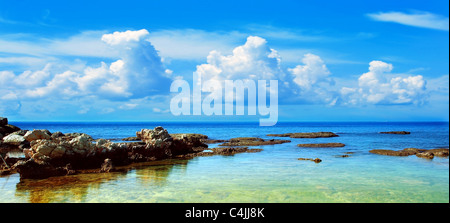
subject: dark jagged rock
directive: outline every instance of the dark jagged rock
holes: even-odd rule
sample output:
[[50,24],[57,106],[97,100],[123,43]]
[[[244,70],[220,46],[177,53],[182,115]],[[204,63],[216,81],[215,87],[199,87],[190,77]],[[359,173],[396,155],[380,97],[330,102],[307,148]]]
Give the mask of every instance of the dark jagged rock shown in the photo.
[[410,134],[410,132],[406,131],[389,131],[385,132],[379,132],[382,134],[399,134],[403,135]]
[[236,138],[233,138],[229,140],[229,142],[224,143],[219,146],[232,146],[230,147],[239,146],[252,146],[271,145],[280,144],[284,143],[291,142],[290,140],[275,140],[273,139],[269,140],[265,140],[260,138],[254,137],[240,137]]
[[0,127],[0,134],[4,137],[14,132],[20,131],[21,129],[19,127],[8,124],[7,125],[1,126]]
[[18,161],[13,167],[13,169],[17,169],[17,172],[19,172],[21,178],[32,179],[39,179],[46,178],[54,176],[59,176],[66,175],[67,173],[68,172],[61,168],[57,168],[50,164],[50,163],[42,161],[37,161],[33,159],[30,159],[26,161]]
[[203,142],[204,139],[205,141],[208,137],[208,136],[201,134],[197,134],[189,133],[187,134],[170,134],[173,138],[181,140],[185,140],[184,141],[189,143],[190,144],[194,147],[203,147],[208,148],[208,145]]
[[332,132],[312,132],[308,133],[293,133],[275,134],[268,134],[267,136],[283,137],[298,138],[323,138],[334,137],[338,137],[338,135]]
[[63,132],[58,131],[56,133],[55,131],[52,135],[51,133],[51,138],[55,139],[61,137],[65,136],[65,134],[61,133]]
[[321,148],[338,147],[343,147],[346,145],[342,143],[316,143],[314,144],[299,144],[296,146],[301,147],[317,148]]
[[3,117],[0,117],[0,126],[3,126],[8,125],[8,119]]
[[312,161],[316,163],[318,163],[322,162],[322,160],[318,158],[313,159],[311,158],[298,158],[298,160],[307,160]]

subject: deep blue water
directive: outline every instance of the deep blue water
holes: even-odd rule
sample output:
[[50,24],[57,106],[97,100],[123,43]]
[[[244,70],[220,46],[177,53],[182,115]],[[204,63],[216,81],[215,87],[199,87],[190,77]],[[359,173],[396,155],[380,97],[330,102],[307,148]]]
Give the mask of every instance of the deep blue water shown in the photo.
[[[103,179],[104,175],[77,176],[77,182],[82,182],[81,177],[99,178],[102,183],[90,183],[86,185],[73,184],[69,191],[84,188],[84,195],[80,198],[71,193],[64,187],[60,190],[51,190],[52,198],[44,202],[244,202],[449,202],[449,166],[448,158],[437,158],[426,160],[415,156],[403,157],[394,157],[372,154],[367,151],[374,149],[388,149],[399,150],[412,147],[425,149],[449,148],[449,122],[323,122],[279,123],[271,127],[261,127],[256,123],[162,123],[48,123],[12,122],[23,129],[47,129],[52,132],[59,131],[64,133],[83,132],[96,138],[117,139],[133,136],[141,129],[162,126],[172,133],[198,133],[207,135],[213,139],[227,139],[237,137],[257,137],[268,139],[282,137],[268,137],[267,134],[280,133],[329,131],[336,133],[340,137],[309,139],[290,139],[291,143],[258,147],[264,150],[258,153],[239,154],[229,157],[219,156],[195,158],[177,165],[145,166],[107,180]],[[34,190],[30,188],[23,190],[17,190],[18,176],[14,176],[5,184],[5,178],[0,178],[0,185],[4,184],[0,202],[37,202],[30,197]],[[327,142],[339,142],[347,145],[341,148],[300,148],[295,145],[302,143],[325,143]],[[410,131],[410,135],[379,134],[382,131]],[[322,159],[322,163],[296,160],[301,157]],[[348,158],[339,157],[347,152],[354,152]]]

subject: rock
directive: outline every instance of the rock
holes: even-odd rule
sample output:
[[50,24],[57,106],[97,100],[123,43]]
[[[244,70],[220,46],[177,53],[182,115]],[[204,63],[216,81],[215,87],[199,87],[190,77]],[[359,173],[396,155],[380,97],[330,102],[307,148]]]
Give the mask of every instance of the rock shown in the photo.
[[336,158],[345,158],[349,157],[349,155],[335,155]]
[[1,135],[6,136],[14,132],[18,132],[16,131],[22,130],[20,128],[9,124],[2,126],[0,126],[0,134],[3,134]]
[[101,166],[100,172],[103,173],[108,173],[114,169],[113,163],[111,159],[108,158],[107,160],[106,158]]
[[69,138],[75,138],[79,136],[84,136],[89,138],[89,140],[93,140],[92,136],[89,135],[84,133],[68,133],[63,135],[67,136]]
[[404,131],[389,131],[387,132],[379,132],[382,134],[400,134],[405,135],[406,134],[410,134],[410,132]]
[[441,148],[437,148],[439,149],[433,149],[427,150],[430,152],[434,154],[434,156],[441,157],[448,157],[449,155],[449,149]]
[[3,142],[9,144],[18,146],[25,141],[25,138],[23,136],[17,135],[12,135],[10,134],[3,138]]
[[51,135],[48,130],[34,130],[32,131],[28,131],[24,136],[25,139],[30,142],[39,139],[50,139],[51,137]]
[[121,139],[123,141],[141,141],[141,139],[137,137],[129,137]]
[[167,130],[160,126],[153,128],[153,130],[149,129],[143,129],[139,132],[136,132],[136,136],[145,142],[156,146],[161,146],[161,144],[163,144],[170,145],[173,140],[172,136],[167,132]]
[[399,151],[390,150],[378,149],[374,149],[376,150],[371,150],[368,152],[375,154],[383,155],[394,156],[406,156],[415,155],[417,152],[401,150]]
[[208,136],[206,135],[194,133],[176,133],[174,134],[169,134],[174,138],[180,138],[184,137],[193,138],[204,139],[208,139]]
[[317,143],[315,144],[299,144],[296,146],[301,147],[305,147],[316,148],[320,148],[337,147],[343,147],[346,145],[342,143]]
[[21,151],[19,147],[20,146],[14,145],[10,145],[12,144],[1,142],[0,140],[0,154],[5,154],[12,151]]
[[283,137],[298,138],[323,138],[334,137],[338,137],[338,135],[332,132],[313,132],[309,133],[294,133],[276,134],[268,134],[267,136]]
[[206,144],[214,144],[218,143],[229,142],[229,140],[212,139],[202,139],[201,141]]
[[23,136],[29,131],[27,130],[18,130],[20,131],[16,131],[12,133],[9,134],[11,135],[18,135]]
[[4,126],[8,125],[8,119],[3,117],[0,117],[0,126]]
[[55,131],[52,135],[51,133],[51,138],[55,139],[61,137],[65,136],[65,134],[61,133],[63,132],[58,131],[56,133]]
[[313,159],[311,158],[298,158],[298,160],[307,160],[312,161],[316,163],[318,163],[322,162],[322,160],[318,158]]
[[423,149],[411,148],[405,148],[405,149],[397,151],[391,150],[377,149],[368,151],[371,153],[382,155],[397,156],[407,156],[414,155],[418,153],[423,153],[421,152],[427,151]]
[[174,139],[178,139],[183,141],[187,143],[192,145],[192,147],[207,147],[209,146],[202,141],[208,138],[208,136],[200,134],[189,133],[185,134],[183,133],[181,134],[170,134]]
[[66,172],[65,176],[66,175],[72,175],[76,173],[75,169],[74,171],[71,164],[69,162],[66,166],[61,168],[61,170]]
[[434,158],[434,154],[432,152],[426,151],[427,152],[417,153],[415,155],[420,158],[432,159]]
[[209,150],[205,149],[203,149],[197,148],[200,150],[197,150],[193,153],[186,154],[178,157],[189,158],[200,156],[207,156],[220,155],[229,156],[234,155],[238,153],[251,153],[260,152],[263,150],[261,149],[248,149],[248,147],[222,147],[220,148],[213,148]]
[[280,144],[284,143],[291,142],[290,140],[273,140],[275,139],[267,140],[267,141],[261,138],[253,137],[240,137],[236,138],[233,138],[229,140],[229,142],[224,143],[219,146],[232,146],[230,147],[239,146],[254,146],[269,145]]
[[17,170],[17,171],[20,175],[21,179],[41,179],[50,177],[54,176],[58,176],[65,175],[66,173],[67,172],[60,168],[56,168],[49,163],[48,162],[44,162],[36,161],[34,159],[30,159],[26,161],[18,161],[12,168]]

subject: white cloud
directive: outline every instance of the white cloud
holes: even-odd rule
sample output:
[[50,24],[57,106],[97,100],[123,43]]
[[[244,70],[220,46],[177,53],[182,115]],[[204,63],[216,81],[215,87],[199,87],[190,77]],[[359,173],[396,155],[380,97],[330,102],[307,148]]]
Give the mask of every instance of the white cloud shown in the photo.
[[441,30],[449,31],[449,18],[428,12],[416,12],[408,14],[401,12],[381,12],[377,13],[373,13],[367,14],[369,17],[377,21],[388,22],[392,22],[410,26]]
[[393,68],[392,64],[389,64],[382,61],[372,61],[369,65],[369,72],[362,74],[358,80],[358,88],[344,87],[341,90],[341,98],[344,104],[357,104],[361,103],[376,104],[423,104],[425,101],[427,96],[426,91],[426,82],[421,75],[412,76],[398,75],[390,78],[386,77],[389,75]]
[[123,32],[119,32],[117,31],[111,34],[104,34],[101,39],[103,41],[108,44],[112,46],[124,44],[127,44],[131,42],[139,42],[143,39],[148,37],[149,33],[146,29],[140,29],[142,30],[134,31],[130,31],[130,30]]
[[337,98],[335,92],[331,89],[334,84],[334,80],[330,77],[331,73],[328,69],[323,61],[319,56],[312,54],[305,54],[302,59],[303,65],[298,65],[293,68],[288,68],[288,72],[292,75],[294,85],[292,85],[297,96],[299,96],[299,100],[304,101],[308,101],[318,103],[324,103],[332,105],[336,102]]
[[112,34],[105,34],[102,39],[116,51],[120,52],[121,58],[118,60],[109,64],[101,62],[99,67],[93,67],[79,64],[76,66],[85,66],[79,71],[74,71],[60,65],[48,64],[41,70],[33,71],[29,70],[17,75],[12,72],[6,71],[2,71],[0,77],[0,85],[2,89],[6,89],[23,99],[32,98],[46,98],[51,97],[66,98],[92,96],[113,100],[120,100],[134,98],[141,98],[150,95],[159,94],[163,92],[168,92],[170,80],[167,76],[166,70],[162,64],[157,52],[148,40],[148,31],[144,30],[137,31],[115,32]]
[[245,79],[262,80],[279,79],[283,78],[284,74],[280,66],[280,58],[278,54],[275,50],[269,48],[265,39],[255,36],[249,36],[245,44],[237,47],[233,49],[232,54],[225,56],[218,51],[211,51],[207,58],[207,64],[202,64],[197,67],[197,72],[201,75],[204,80],[209,80],[213,79],[220,80],[228,80]]
[[36,38],[35,36],[30,34],[14,35],[6,35],[0,36],[0,52],[10,54],[26,55],[27,57],[31,57],[43,59],[54,59],[53,56],[76,56],[91,57],[112,58],[116,58],[120,55],[118,51],[101,40],[101,38],[105,31],[86,31],[77,35],[71,36],[67,38],[53,39]]

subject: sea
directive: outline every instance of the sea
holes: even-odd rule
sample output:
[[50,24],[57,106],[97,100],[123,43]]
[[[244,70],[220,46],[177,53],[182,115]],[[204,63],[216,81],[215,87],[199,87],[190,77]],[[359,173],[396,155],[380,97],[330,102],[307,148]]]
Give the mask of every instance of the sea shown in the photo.
[[[0,203],[198,203],[407,203],[449,203],[449,159],[437,157],[431,160],[414,156],[400,157],[379,155],[370,153],[371,149],[382,149],[399,150],[406,148],[432,149],[449,147],[449,122],[280,122],[270,127],[260,127],[258,123],[234,122],[111,122],[93,123],[57,122],[10,122],[22,129],[47,129],[53,132],[60,131],[64,133],[79,132],[91,135],[94,139],[103,138],[119,142],[123,138],[133,136],[142,129],[152,129],[160,125],[172,133],[198,133],[207,135],[211,139],[228,139],[236,137],[259,137],[265,139],[290,139],[291,143],[250,147],[264,149],[260,152],[236,154],[232,156],[217,156],[197,157],[190,159],[171,159],[131,165],[123,172],[81,174],[36,180],[26,179],[21,180],[19,174],[0,177]],[[332,131],[340,137],[307,139],[301,138],[270,137],[266,134]],[[344,143],[346,147],[332,148],[301,148],[296,144],[305,143],[328,143],[330,142]],[[410,135],[379,134],[384,131],[410,131]],[[297,158],[319,158],[323,162],[317,163]],[[221,147],[219,143],[208,145],[212,148]]]

